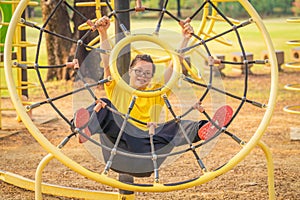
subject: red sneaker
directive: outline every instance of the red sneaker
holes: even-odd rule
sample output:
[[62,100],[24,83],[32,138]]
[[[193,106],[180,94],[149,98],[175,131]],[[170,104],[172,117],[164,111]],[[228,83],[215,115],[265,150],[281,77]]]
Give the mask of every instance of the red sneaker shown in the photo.
[[[87,136],[90,137],[91,135],[89,128],[85,125],[89,122],[90,116],[89,112],[85,109],[83,108],[81,108],[75,113],[74,122],[76,128],[81,128],[85,126],[86,126],[86,127],[81,131]],[[83,136],[80,133],[79,136],[79,143],[83,143],[87,141],[87,139]]]
[[[233,113],[233,109],[228,105],[227,105],[220,107],[215,113],[212,119],[213,122],[215,123],[220,127],[222,127],[228,124],[228,123],[232,117]],[[214,136],[219,129],[212,124],[211,122],[207,122],[206,124],[201,127],[198,131],[198,136],[199,136],[201,140],[205,140],[209,139]]]

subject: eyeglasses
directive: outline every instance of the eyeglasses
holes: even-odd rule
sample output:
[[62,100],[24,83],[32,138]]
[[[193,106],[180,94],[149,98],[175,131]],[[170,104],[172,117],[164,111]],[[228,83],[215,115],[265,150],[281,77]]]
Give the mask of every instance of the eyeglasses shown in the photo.
[[136,76],[142,77],[143,76],[146,78],[152,78],[153,76],[152,72],[148,71],[145,71],[145,72],[139,69],[131,69],[135,72]]

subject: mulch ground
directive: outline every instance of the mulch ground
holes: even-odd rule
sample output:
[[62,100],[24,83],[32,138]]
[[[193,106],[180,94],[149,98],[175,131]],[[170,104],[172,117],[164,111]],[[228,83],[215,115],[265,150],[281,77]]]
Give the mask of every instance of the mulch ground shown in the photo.
[[[300,115],[291,114],[283,111],[283,107],[287,105],[300,104],[300,96],[299,92],[283,90],[283,85],[290,83],[295,83],[299,81],[300,73],[295,71],[280,72],[278,97],[272,119],[262,139],[270,148],[274,158],[276,199],[300,199],[300,141],[290,139],[290,132],[300,127]],[[268,199],[268,192],[266,159],[260,148],[255,148],[247,157],[230,171],[207,183],[184,190],[162,193],[148,193],[136,192],[136,199]],[[1,150],[0,169],[33,179],[38,164],[47,153],[36,141],[22,124],[16,121],[14,111],[3,112],[2,122],[3,128],[1,132],[0,146]],[[92,181],[75,173],[56,160],[52,160],[43,172],[43,182],[73,187],[110,191],[118,190]],[[53,144],[57,145],[70,131],[65,122],[53,112],[50,107],[46,106],[33,111],[33,119],[39,129]],[[192,154],[186,153],[174,162],[162,169],[161,174],[161,182],[175,182],[187,179],[201,173],[195,163],[195,159]],[[230,130],[246,141],[250,139],[260,123],[264,112],[249,105],[245,105],[232,125]],[[235,143],[228,137],[222,135],[202,161],[211,169],[225,163],[240,151],[241,147]],[[71,139],[62,151],[77,162],[91,170],[101,173],[103,169],[103,165],[90,155],[83,145],[78,144],[77,139]],[[34,199],[34,193],[4,182],[0,180],[0,200],[23,200]],[[250,98],[266,100],[268,95],[264,96],[270,81],[269,77],[263,75],[250,77],[251,88],[257,92],[249,93]],[[72,117],[73,105],[71,97],[57,103],[61,110],[65,112],[68,117]],[[231,88],[237,82],[236,78],[224,78],[225,89]],[[71,198],[44,195],[44,199],[51,200],[62,200]],[[153,177],[146,179],[135,178],[135,182],[140,183],[153,181]],[[52,92],[60,87],[57,83]],[[5,104],[9,104],[9,99],[4,99]],[[116,173],[112,172],[111,177],[117,177]],[[229,99],[228,103],[233,103]],[[5,132],[10,134],[5,136]]]

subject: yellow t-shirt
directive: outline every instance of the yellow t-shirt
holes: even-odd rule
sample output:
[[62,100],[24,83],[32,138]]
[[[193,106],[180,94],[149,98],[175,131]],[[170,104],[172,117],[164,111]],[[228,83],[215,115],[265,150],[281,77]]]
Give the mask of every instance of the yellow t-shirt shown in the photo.
[[[158,122],[164,103],[164,99],[159,95],[155,97],[137,97],[136,101],[132,110],[130,116],[143,122]],[[130,103],[132,100],[133,96],[129,93],[116,84],[115,79],[113,81],[105,85],[105,89],[107,96],[115,107],[122,113],[127,114]],[[154,90],[160,88],[162,84],[150,84],[153,85],[145,90]],[[145,125],[132,121],[130,122],[142,129],[147,129]]]

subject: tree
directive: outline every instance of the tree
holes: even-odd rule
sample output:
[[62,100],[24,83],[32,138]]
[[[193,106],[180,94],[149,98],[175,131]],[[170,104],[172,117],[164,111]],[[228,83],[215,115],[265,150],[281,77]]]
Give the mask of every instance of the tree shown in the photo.
[[[87,32],[78,30],[79,25],[87,22],[75,12],[71,18],[65,4],[61,4],[47,25],[47,30],[75,39],[75,40],[80,38]],[[48,64],[53,65],[62,64],[72,60],[76,48],[76,44],[70,42],[52,35],[46,33],[46,42],[48,58]],[[85,77],[88,77],[95,80],[99,79],[101,75],[101,70],[99,66],[100,62],[100,55],[97,53],[88,51],[82,47],[77,50],[76,58],[79,60],[80,70],[81,74]],[[46,80],[48,81],[57,79],[58,80],[66,80],[70,79],[70,72],[68,72],[66,68],[60,68],[56,69],[49,69],[48,71]],[[60,0],[41,0],[42,7],[43,21],[45,21],[51,13],[59,1]],[[94,7],[75,7],[75,9],[79,11],[82,15],[89,19],[92,19],[96,17],[95,11]],[[87,43],[99,34],[95,33],[89,35],[83,42]],[[106,14],[106,9],[101,7],[102,14]],[[73,32],[70,25],[71,20],[74,25]],[[91,0],[80,0],[81,3],[85,1],[87,2]],[[74,6],[76,3],[78,0],[74,0]]]
[[[66,42],[62,39],[49,34],[45,34],[46,40],[47,51],[48,59],[48,65],[54,65],[64,63],[68,60],[70,49],[72,45],[70,42]],[[60,6],[55,13],[52,18],[46,26],[47,30],[49,30],[58,34],[64,35],[68,37],[73,37],[69,21],[70,19],[65,5]],[[58,2],[58,0],[41,0],[42,5],[43,21],[46,21],[48,17]],[[62,68],[56,69],[49,69],[47,75],[47,81],[55,79],[61,80],[66,78],[66,69]]]
[[177,0],[177,17],[181,17],[181,9],[180,0]]
[[[98,53],[94,51],[88,51],[87,49],[83,48],[79,48],[77,54],[77,58],[79,62],[80,68],[80,72],[82,76],[87,77],[94,80],[99,80],[101,75],[100,63],[101,59],[99,53]],[[78,38],[82,38],[82,36],[87,32],[83,30],[79,32],[78,27],[82,24],[86,22],[85,20],[75,13],[72,18],[72,20],[74,24],[74,37]],[[92,19],[96,18],[95,8],[93,7],[79,7],[75,6],[76,10],[78,10],[81,14],[90,19]],[[88,43],[93,39],[98,36],[98,34],[96,30],[95,32],[91,34],[83,40],[84,43]],[[75,0],[74,5],[78,2],[90,2],[90,0]],[[101,7],[102,14],[101,12],[102,15],[106,14],[106,10],[102,8]]]

